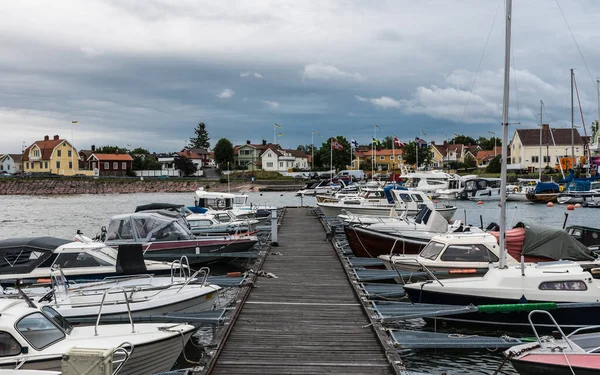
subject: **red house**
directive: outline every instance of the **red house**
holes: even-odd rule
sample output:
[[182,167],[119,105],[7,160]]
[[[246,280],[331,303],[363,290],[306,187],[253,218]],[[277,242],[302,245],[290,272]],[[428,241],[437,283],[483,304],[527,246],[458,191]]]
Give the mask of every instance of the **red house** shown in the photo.
[[127,154],[119,154],[118,152],[114,154],[110,154],[92,153],[87,160],[88,166],[90,170],[98,170],[98,175],[111,176],[126,175],[127,171],[132,169],[133,158]]

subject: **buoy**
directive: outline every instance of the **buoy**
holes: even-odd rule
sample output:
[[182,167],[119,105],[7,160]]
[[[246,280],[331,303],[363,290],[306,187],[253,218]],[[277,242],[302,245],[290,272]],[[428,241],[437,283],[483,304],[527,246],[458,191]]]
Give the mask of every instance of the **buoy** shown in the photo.
[[552,202],[548,202],[547,205],[547,207],[553,207],[554,204]]
[[571,204],[570,203],[567,207],[567,210],[574,210],[575,206]]
[[484,204],[484,202],[482,201],[478,201],[477,204],[480,205]]
[[239,272],[229,272],[225,275],[228,277],[239,277],[241,276],[241,272],[237,271]]
[[583,206],[579,203],[576,203],[574,207],[576,208],[580,208]]

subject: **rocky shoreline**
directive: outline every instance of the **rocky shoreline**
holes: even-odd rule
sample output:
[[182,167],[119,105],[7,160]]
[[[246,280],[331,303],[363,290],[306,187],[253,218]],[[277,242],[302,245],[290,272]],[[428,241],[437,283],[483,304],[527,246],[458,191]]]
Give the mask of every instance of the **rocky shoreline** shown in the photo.
[[234,192],[269,191],[282,191],[297,190],[298,185],[283,184],[267,185],[260,183],[253,184],[245,182],[232,182],[228,184],[215,181],[189,180],[161,180],[151,179],[141,180],[137,179],[119,180],[107,180],[85,179],[78,180],[68,179],[27,179],[8,179],[0,180],[0,195],[58,195],[81,194],[117,194],[163,192],[192,192],[203,186],[207,191]]

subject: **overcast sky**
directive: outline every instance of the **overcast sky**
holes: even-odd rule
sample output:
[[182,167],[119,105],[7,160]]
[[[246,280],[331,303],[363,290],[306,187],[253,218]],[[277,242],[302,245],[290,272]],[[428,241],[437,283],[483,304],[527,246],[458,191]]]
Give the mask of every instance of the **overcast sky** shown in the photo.
[[[158,152],[177,150],[186,145],[198,122],[205,122],[213,145],[223,136],[235,143],[273,141],[273,123],[281,124],[279,142],[287,148],[311,143],[311,130],[316,130],[315,145],[336,134],[369,143],[376,123],[378,139],[395,133],[404,142],[415,138],[423,128],[427,140],[440,142],[454,133],[490,137],[490,130],[500,135],[504,42],[504,2],[500,0],[394,0],[386,1],[332,0],[322,1],[76,0],[40,1],[3,1],[0,18],[0,152],[15,152],[48,134],[74,140],[75,147],[86,150],[91,144],[142,147]],[[592,0],[515,0],[513,7],[513,63],[510,117],[514,127],[536,127],[541,99],[545,102],[544,121],[556,127],[570,126],[570,67],[575,69],[586,126],[598,117],[595,81],[600,73],[600,2]],[[558,6],[562,9],[588,67],[589,73]],[[576,123],[582,122],[576,111]]]

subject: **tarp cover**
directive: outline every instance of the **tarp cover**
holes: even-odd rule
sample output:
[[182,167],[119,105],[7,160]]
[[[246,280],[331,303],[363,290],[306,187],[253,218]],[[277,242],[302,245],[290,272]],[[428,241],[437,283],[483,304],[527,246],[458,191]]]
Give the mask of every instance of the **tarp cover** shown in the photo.
[[519,222],[514,228],[520,227],[525,228],[525,238],[522,251],[524,255],[547,257],[556,260],[571,260],[575,261],[594,260],[592,253],[587,247],[568,234],[565,230],[542,225]]

